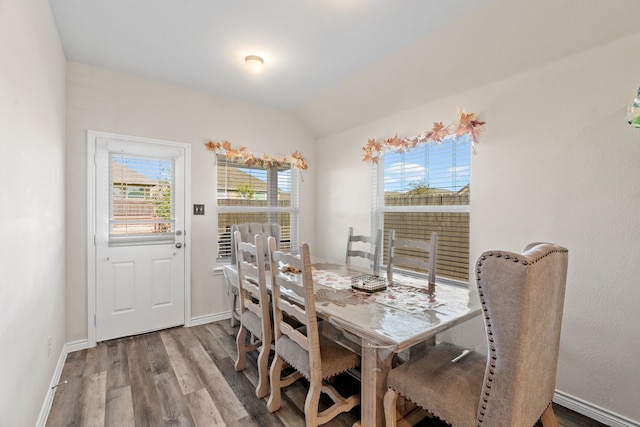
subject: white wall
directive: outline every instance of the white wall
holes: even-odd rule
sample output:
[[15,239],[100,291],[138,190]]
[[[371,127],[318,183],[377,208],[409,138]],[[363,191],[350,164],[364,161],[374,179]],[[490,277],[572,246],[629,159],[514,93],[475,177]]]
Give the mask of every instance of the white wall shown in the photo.
[[275,154],[289,154],[298,149],[309,161],[310,169],[304,172],[301,198],[302,225],[300,238],[311,242],[314,232],[315,150],[314,141],[288,114],[271,109],[218,97],[208,94],[77,63],[69,62],[67,76],[67,130],[68,134],[67,161],[67,268],[68,274],[67,297],[67,341],[87,339],[87,293],[86,274],[87,255],[86,217],[87,129],[183,142],[192,144],[192,203],[205,204],[205,216],[192,216],[192,317],[199,318],[215,315],[229,310],[227,290],[220,275],[214,275],[216,242],[215,179],[214,154],[203,147],[210,138],[218,141],[227,139],[235,146],[244,146],[253,151]]
[[[0,0],[0,134],[0,234],[4,242],[0,247],[0,379],[0,426],[31,426],[35,425],[65,339],[64,198],[64,168],[65,60],[48,2],[44,0]],[[52,340],[50,353],[48,347],[49,336]]]
[[[365,233],[370,228],[370,168],[361,162],[362,148],[369,138],[383,139],[398,132],[400,136],[412,136],[430,128],[434,121],[453,121],[457,106],[477,113],[487,124],[472,163],[471,256],[473,263],[484,249],[521,250],[526,243],[533,241],[553,241],[570,249],[569,271],[557,382],[557,390],[597,411],[601,408],[618,420],[626,418],[640,422],[640,370],[636,365],[640,350],[640,285],[640,167],[640,132],[626,124],[626,107],[633,98],[640,80],[640,57],[637,52],[640,41],[639,34],[544,67],[470,91],[402,113],[322,139],[318,142],[317,211],[317,249],[320,255],[337,261],[341,259],[346,230],[351,224]],[[469,334],[483,332],[474,324],[467,325]]]

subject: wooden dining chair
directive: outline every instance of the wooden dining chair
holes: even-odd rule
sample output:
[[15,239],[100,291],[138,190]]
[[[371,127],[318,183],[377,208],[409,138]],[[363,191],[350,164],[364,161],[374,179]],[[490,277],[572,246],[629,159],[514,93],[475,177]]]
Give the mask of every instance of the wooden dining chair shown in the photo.
[[[236,372],[246,369],[246,355],[249,351],[260,350],[257,361],[259,378],[256,388],[256,397],[261,398],[268,394],[268,363],[272,342],[272,326],[270,300],[266,284],[265,261],[262,236],[258,233],[254,237],[254,243],[243,241],[240,231],[235,231],[234,240],[237,253],[236,261],[238,276],[240,316],[240,327],[236,338],[237,356],[235,363]],[[254,259],[255,263],[247,260]]]
[[[230,226],[231,239],[231,264],[237,265],[236,257],[235,232],[240,230],[241,236],[241,240],[244,242],[254,243],[254,235],[261,234],[264,247],[264,259],[268,260],[268,252],[267,239],[270,235],[274,237],[279,248],[281,237],[281,225],[274,223],[254,223],[234,224]],[[240,319],[240,311],[238,303],[238,289],[236,283],[230,283],[231,301],[231,325],[233,328]],[[246,254],[247,261],[255,262],[255,258],[250,258],[250,255]]]
[[413,269],[423,273],[428,271],[428,281],[430,290],[434,288],[436,280],[436,267],[437,255],[438,233],[434,232],[431,235],[430,241],[426,241],[409,239],[400,239],[396,238],[395,230],[390,230],[388,248],[387,277],[388,283],[393,283],[393,271],[396,266],[400,266],[406,269]]
[[[275,250],[275,239],[269,238],[271,266],[275,347],[275,355],[270,369],[271,393],[267,403],[269,413],[280,409],[282,389],[304,376],[309,382],[309,388],[305,401],[304,410],[307,427],[314,427],[328,422],[339,414],[350,410],[360,403],[360,395],[353,395],[345,398],[331,385],[325,381],[359,365],[359,355],[320,335],[316,311],[309,248],[306,243],[302,245],[300,257]],[[319,412],[320,393],[324,393],[334,402],[330,407]],[[282,372],[284,361],[296,371],[283,377]],[[300,273],[282,273],[278,268],[283,266]]]
[[[378,230],[375,235],[371,236],[365,235],[355,235],[353,231],[353,227],[349,227],[345,261],[346,265],[350,265],[351,257],[358,257],[368,259],[374,275],[378,275],[382,240],[382,230]],[[353,245],[355,243],[368,244],[368,250],[363,250],[359,245],[357,250]]]
[[463,352],[463,348],[445,342],[427,349],[425,354],[391,370],[387,379],[388,390],[384,398],[384,404],[387,427],[396,427],[397,423],[396,399],[400,395],[453,426],[464,427],[494,427],[533,426],[540,419],[544,427],[558,427],[552,406],[555,384],[567,271],[568,250],[555,244],[535,243],[526,246],[522,254],[500,251],[489,251],[482,254],[476,264],[476,282],[483,310],[488,348],[488,356],[475,352]]

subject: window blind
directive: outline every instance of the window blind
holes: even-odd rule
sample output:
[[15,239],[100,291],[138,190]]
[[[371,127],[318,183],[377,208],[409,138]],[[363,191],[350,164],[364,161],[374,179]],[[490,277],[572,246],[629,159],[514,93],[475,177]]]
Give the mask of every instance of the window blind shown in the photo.
[[173,241],[173,232],[175,221],[175,204],[172,190],[175,182],[174,171],[174,161],[170,159],[161,159],[118,153],[109,153],[110,172],[109,229],[109,241],[110,245],[163,243]]
[[439,236],[437,255],[437,276],[468,282],[469,258],[470,171],[471,142],[468,136],[444,141],[440,144],[423,144],[409,151],[400,153],[387,151],[377,166],[376,175],[379,184],[374,187],[374,227],[384,229],[384,263],[388,262],[388,245],[389,231],[393,229],[399,239],[429,240],[432,232],[437,232]]

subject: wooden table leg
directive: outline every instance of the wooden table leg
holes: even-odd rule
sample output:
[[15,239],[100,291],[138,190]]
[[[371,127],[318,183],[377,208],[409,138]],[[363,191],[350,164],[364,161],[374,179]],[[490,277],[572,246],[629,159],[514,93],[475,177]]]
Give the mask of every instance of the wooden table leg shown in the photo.
[[354,426],[381,427],[385,425],[384,411],[383,406],[383,398],[387,388],[386,383],[386,379],[390,370],[394,352],[387,349],[376,348],[374,344],[367,340],[363,339],[362,345],[361,368],[361,419],[359,423],[354,424]]
[[239,324],[240,317],[237,310],[239,289],[237,283],[238,279],[237,272],[226,271],[228,270],[224,268],[224,278],[227,285],[228,293],[231,299],[231,314],[230,323],[232,328],[236,326],[236,321]]

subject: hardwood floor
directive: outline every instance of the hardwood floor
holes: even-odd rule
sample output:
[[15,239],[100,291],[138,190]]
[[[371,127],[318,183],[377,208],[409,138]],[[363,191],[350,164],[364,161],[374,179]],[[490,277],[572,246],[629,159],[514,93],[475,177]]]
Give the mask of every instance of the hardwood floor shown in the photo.
[[[228,320],[190,328],[177,328],[101,343],[94,348],[70,353],[67,357],[46,425],[47,427],[80,426],[154,427],[167,426],[244,426],[276,426],[297,427],[304,426],[303,408],[306,389],[302,381],[290,386],[283,395],[283,407],[273,415],[267,411],[266,400],[255,398],[255,385],[257,381],[256,355],[250,353],[246,370],[239,373],[234,370],[236,328],[231,328]],[[564,427],[596,427],[604,425],[555,405],[560,425]],[[329,427],[351,426],[359,417],[359,406],[348,413],[344,413],[325,425]],[[351,376],[344,376],[339,383],[342,387],[356,388],[360,385]],[[419,425],[423,427],[446,425],[436,420],[424,420]]]

